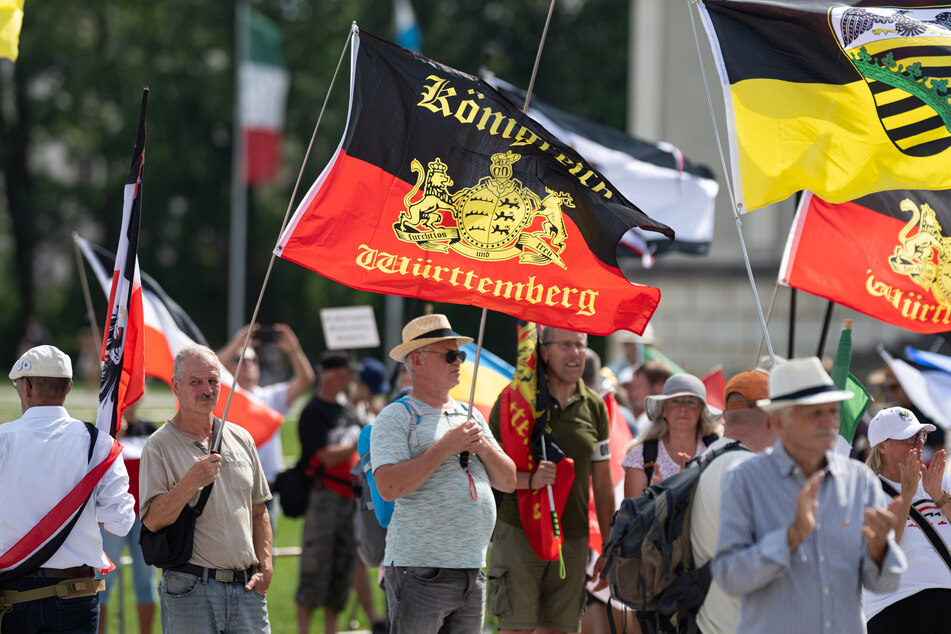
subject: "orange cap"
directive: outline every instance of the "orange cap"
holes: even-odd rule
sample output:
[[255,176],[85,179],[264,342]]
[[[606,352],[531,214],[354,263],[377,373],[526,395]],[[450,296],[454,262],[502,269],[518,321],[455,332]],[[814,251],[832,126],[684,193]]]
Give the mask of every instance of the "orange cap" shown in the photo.
[[[769,398],[768,387],[769,377],[767,373],[759,370],[748,370],[735,375],[728,381],[724,390],[724,410],[732,410],[750,408],[755,408],[757,400]],[[745,402],[726,402],[731,393],[737,393],[744,396]]]

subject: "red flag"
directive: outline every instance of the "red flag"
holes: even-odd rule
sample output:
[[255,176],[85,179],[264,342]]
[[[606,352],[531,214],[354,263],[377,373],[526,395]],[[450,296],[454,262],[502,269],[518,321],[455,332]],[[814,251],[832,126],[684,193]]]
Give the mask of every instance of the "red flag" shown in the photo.
[[[623,497],[623,485],[625,470],[622,464],[626,454],[627,447],[633,439],[633,436],[614,393],[609,392],[603,396],[608,411],[610,424],[610,432],[609,445],[611,453],[610,465],[612,482],[616,489],[621,485],[621,497]],[[596,511],[593,489],[589,483],[589,547],[600,554],[602,548],[602,537]]]
[[726,381],[722,371],[722,366],[718,365],[709,372],[702,380],[706,390],[706,403],[722,411],[724,408],[724,393],[726,385]]
[[[173,301],[151,277],[143,273],[141,277],[144,326],[145,375],[163,380],[170,385],[173,372],[174,357],[184,346],[196,344],[207,345],[206,340],[193,322],[177,303]],[[238,387],[229,409],[228,420],[246,429],[258,446],[268,441],[280,427],[283,417],[280,413],[264,404],[250,392]],[[108,287],[108,278],[105,267],[110,266],[111,255],[78,236],[74,237],[105,291]],[[215,415],[221,416],[234,381],[232,376],[223,366],[219,366],[221,389],[218,403],[214,411]]]
[[890,324],[920,333],[940,333],[951,329],[951,238],[951,191],[923,191],[898,190],[875,193],[847,203],[830,203],[809,192],[804,193],[791,230],[779,275],[779,282],[827,299]]
[[109,315],[103,336],[102,369],[96,424],[100,430],[115,436],[124,410],[144,394],[144,358],[142,293],[137,251],[141,212],[142,180],[146,132],[146,114],[149,91],[146,87],[143,91],[136,144],[133,153],[130,171],[124,190],[122,221],[109,298]]
[[620,270],[615,256],[621,236],[634,226],[673,237],[673,232],[632,205],[586,160],[521,111],[487,83],[362,32],[353,37],[351,108],[346,131],[336,154],[302,201],[275,249],[276,254],[358,289],[492,308],[530,321],[595,334],[607,334],[621,328],[642,332],[659,301],[659,290],[630,283]]
[[[539,397],[539,380],[537,346],[537,328],[536,324],[521,322],[519,329],[518,358],[512,381],[500,394],[500,444],[515,464],[517,471],[535,471],[536,461],[532,455],[531,446],[533,437],[542,434],[547,423],[547,402],[547,389],[543,381],[544,396]],[[559,558],[563,536],[555,533],[547,488],[537,490],[519,489],[517,493],[521,523],[527,538],[534,551],[541,559],[552,561]],[[574,478],[573,459],[566,457],[556,464],[556,481],[552,488],[555,508],[560,521]]]

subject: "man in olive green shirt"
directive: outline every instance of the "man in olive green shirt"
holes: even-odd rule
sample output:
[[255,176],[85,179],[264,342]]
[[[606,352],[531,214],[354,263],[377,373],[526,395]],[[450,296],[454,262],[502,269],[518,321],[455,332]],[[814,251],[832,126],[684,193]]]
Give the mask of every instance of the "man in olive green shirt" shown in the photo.
[[[534,553],[523,530],[518,507],[517,491],[503,495],[500,503],[489,571],[488,590],[488,610],[499,618],[499,627],[504,634],[570,632],[578,632],[586,597],[585,586],[588,557],[588,484],[592,483],[596,511],[601,532],[607,536],[615,507],[613,486],[610,473],[609,420],[606,406],[600,396],[582,383],[587,335],[560,329],[547,328],[540,333],[539,356],[545,364],[551,402],[548,412],[549,428],[568,457],[574,460],[574,479],[560,523],[564,538],[563,549],[566,577],[560,578],[558,561],[544,561]],[[536,471],[517,471],[517,489],[539,489],[555,482],[556,464],[540,460]],[[509,422],[501,420],[500,404],[497,400],[490,417],[489,426],[495,436],[501,439],[500,426]]]

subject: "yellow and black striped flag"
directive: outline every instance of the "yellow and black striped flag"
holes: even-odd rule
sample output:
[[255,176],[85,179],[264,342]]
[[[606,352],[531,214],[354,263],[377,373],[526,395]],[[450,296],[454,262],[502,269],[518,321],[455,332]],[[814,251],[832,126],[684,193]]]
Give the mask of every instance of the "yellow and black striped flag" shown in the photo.
[[951,189],[951,6],[923,0],[903,0],[878,7],[864,0],[829,1],[772,0],[768,2],[703,0],[700,11],[717,61],[725,96],[731,143],[731,170],[741,213],[779,201],[800,190],[812,190],[830,202],[845,202],[873,192],[895,189]]

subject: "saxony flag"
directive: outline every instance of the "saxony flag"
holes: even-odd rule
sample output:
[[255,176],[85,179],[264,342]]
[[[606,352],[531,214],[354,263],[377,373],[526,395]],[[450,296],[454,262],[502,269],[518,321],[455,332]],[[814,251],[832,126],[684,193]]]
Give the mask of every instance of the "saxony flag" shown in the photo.
[[673,238],[673,230],[642,213],[576,151],[561,142],[485,82],[363,32],[355,32],[352,47],[350,111],[346,129],[337,153],[305,196],[276,246],[275,254],[357,289],[491,308],[531,321],[594,334],[607,334],[621,328],[642,332],[659,301],[659,290],[629,283],[618,267],[616,252],[621,236],[634,226]]
[[951,189],[951,117],[951,7],[926,0],[906,0],[878,5],[867,1],[774,0],[759,2],[703,0],[700,11],[711,44],[723,87],[729,129],[731,170],[740,213],[779,201],[800,190],[810,190],[831,202],[845,202],[876,191],[895,189]]

